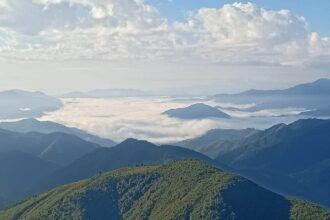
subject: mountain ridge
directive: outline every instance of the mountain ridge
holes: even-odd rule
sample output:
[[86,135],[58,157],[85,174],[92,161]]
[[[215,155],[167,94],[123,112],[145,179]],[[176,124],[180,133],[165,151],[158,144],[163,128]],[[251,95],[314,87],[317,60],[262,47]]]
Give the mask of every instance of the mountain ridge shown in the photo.
[[171,109],[167,110],[161,114],[166,115],[170,117],[182,119],[196,119],[215,118],[220,118],[229,119],[232,117],[231,116],[219,110],[218,108],[214,107],[201,103],[196,103],[189,106],[181,108]]
[[133,167],[117,170],[110,173],[101,174],[89,179],[57,188],[24,201],[6,210],[0,212],[0,218],[33,220],[55,219],[97,219],[101,220],[110,219],[215,219],[221,218],[228,219],[267,219],[271,220],[280,219],[301,219],[307,216],[317,219],[330,217],[329,211],[309,203],[298,201],[290,201],[283,197],[264,189],[245,179],[219,170],[202,162],[189,160],[173,162],[162,165]]

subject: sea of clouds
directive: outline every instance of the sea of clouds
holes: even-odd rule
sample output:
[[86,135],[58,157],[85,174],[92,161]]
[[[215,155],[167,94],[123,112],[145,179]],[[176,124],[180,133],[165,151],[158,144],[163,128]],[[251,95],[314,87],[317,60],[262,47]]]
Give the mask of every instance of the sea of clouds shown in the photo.
[[219,106],[219,104],[211,100],[199,98],[186,98],[182,99],[178,98],[174,99],[166,97],[144,97],[142,98],[119,98],[97,99],[63,99],[64,105],[61,109],[51,112],[40,118],[40,120],[49,120],[85,130],[103,137],[109,138],[118,142],[131,138],[143,139],[157,143],[171,143],[195,137],[201,135],[211,129],[220,128],[234,128],[238,129],[252,127],[262,129],[278,123],[288,123],[297,119],[299,110],[290,108],[278,110],[265,110],[253,113],[245,112],[243,109],[253,105],[236,105],[229,103],[222,103],[220,106],[234,107],[241,110],[230,111],[224,110],[234,118],[230,119],[217,119],[213,118],[198,120],[183,120],[171,118],[161,113],[169,109],[189,106],[197,101],[214,106]]

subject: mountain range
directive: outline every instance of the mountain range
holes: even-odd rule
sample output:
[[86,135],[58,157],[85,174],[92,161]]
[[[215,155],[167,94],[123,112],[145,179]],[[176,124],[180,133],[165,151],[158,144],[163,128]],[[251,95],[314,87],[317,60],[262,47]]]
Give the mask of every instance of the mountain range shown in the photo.
[[46,178],[46,180],[41,182],[41,184],[36,186],[36,191],[41,189],[43,190],[52,188],[56,186],[65,184],[87,178],[89,178],[98,173],[111,171],[120,168],[134,165],[143,164],[150,165],[164,163],[174,160],[195,159],[207,162],[216,166],[228,169],[219,162],[217,162],[202,154],[191,150],[179,147],[167,145],[159,146],[146,141],[142,141],[134,139],[128,139],[112,148],[99,148],[87,154],[70,164],[56,171]]
[[222,153],[227,151],[226,146],[230,147],[230,143],[237,141],[254,134],[260,131],[252,128],[247,129],[238,130],[232,129],[213,129],[204,134],[200,136],[195,138],[182,141],[172,144],[178,146],[179,146],[191,149],[204,154],[212,158],[214,158]]
[[98,90],[93,90],[86,92],[78,92],[80,91],[72,92],[61,95],[62,98],[103,98],[122,97],[135,97],[148,96],[152,96],[153,94],[152,92],[139,90],[135,89],[96,89]]
[[[209,156],[233,169],[238,173],[273,191],[286,195],[289,195],[311,200],[330,207],[330,192],[329,188],[330,182],[330,120],[310,119],[306,119],[297,121],[288,125],[284,124],[279,124],[265,130],[261,131],[250,129],[233,131],[231,130],[217,130],[209,132],[202,136],[191,140],[181,142],[181,146],[187,146]],[[223,137],[226,137],[230,134],[245,134],[225,141]]]
[[[16,142],[18,145],[7,145],[7,148],[3,147],[0,159],[2,170],[0,167],[0,175],[4,177],[2,181],[3,185],[0,184],[0,197],[14,202],[27,196],[31,195],[65,184],[91,177],[101,172],[106,172],[129,166],[143,164],[155,164],[164,163],[175,160],[192,159],[197,159],[219,167],[223,166],[219,163],[200,153],[188,149],[172,146],[158,146],[146,141],[140,141],[133,139],[129,139],[111,148],[103,148],[94,144],[89,147],[92,147],[85,152],[85,144],[90,142],[85,142],[77,137],[70,135],[66,135],[61,145],[53,145],[54,148],[60,147],[61,155],[55,150],[51,150],[48,157],[42,157],[37,153],[40,147],[39,142],[30,142],[25,145],[22,143],[28,143],[27,139],[22,139],[18,136],[14,136],[8,143],[14,139],[23,140]],[[71,155],[72,150],[69,149],[75,149],[77,158],[73,162],[59,163],[67,157],[60,157],[55,160],[56,156],[63,155]],[[10,135],[21,135],[25,138],[32,134],[32,140],[34,140],[34,135],[41,135],[37,133],[29,133],[23,134],[7,131]],[[52,133],[40,136],[55,136],[59,133]],[[70,142],[65,141],[69,138]]]
[[195,119],[214,118],[223,118],[227,119],[231,118],[231,116],[219,110],[218,108],[214,107],[201,103],[198,103],[182,108],[171,109],[164,112],[161,114],[168,115],[166,116],[182,119]]
[[62,102],[58,99],[47,95],[41,92],[34,92],[19,90],[9,90],[0,92],[0,119],[13,119],[31,117],[38,117],[42,116],[46,112],[53,111],[58,109],[62,106]]
[[117,219],[236,219],[248,220],[257,219],[280,220],[323,219],[330,219],[330,213],[322,208],[306,202],[288,199],[262,188],[248,180],[235,175],[223,172],[209,165],[196,161],[180,161],[154,166],[140,166],[121,169],[110,173],[100,174],[88,179],[75,183],[57,188],[24,201],[6,210],[0,212],[0,219],[22,219],[31,220],[60,219],[92,219],[96,220]]
[[86,141],[95,143],[101,146],[108,147],[113,147],[117,143],[109,139],[102,138],[79,129],[72,127],[68,127],[61,124],[49,121],[40,121],[33,118],[28,118],[30,119],[25,119],[17,121],[7,122],[0,122],[0,128],[3,129],[22,133],[35,132],[46,134],[53,133],[64,133],[74,135]]
[[[299,120],[290,124],[279,124],[265,130],[247,129],[238,130],[228,129],[214,129],[199,137],[174,144],[181,146],[163,145],[159,146],[146,141],[128,139],[118,145],[108,148],[85,140],[71,133],[77,130],[54,123],[27,119],[19,122],[0,124],[11,131],[0,129],[0,209],[35,194],[42,193],[22,202],[8,210],[1,213],[0,218],[6,216],[10,219],[35,219],[37,215],[45,219],[63,215],[70,219],[72,214],[77,214],[79,219],[96,218],[111,215],[120,218],[124,216],[134,218],[144,215],[154,217],[160,213],[159,208],[150,208],[150,214],[141,213],[149,203],[134,197],[130,193],[124,196],[125,192],[140,192],[141,199],[148,190],[143,179],[134,179],[137,175],[134,169],[140,169],[144,177],[148,176],[150,166],[154,167],[162,180],[154,186],[148,179],[147,185],[163,192],[169,192],[162,182],[166,177],[160,172],[169,164],[180,164],[170,168],[174,173],[179,169],[182,175],[175,174],[175,179],[169,180],[178,183],[183,180],[182,185],[171,185],[175,193],[182,190],[195,191],[189,198],[189,204],[176,199],[172,200],[180,203],[168,212],[175,213],[175,217],[187,212],[187,216],[194,216],[193,213],[199,213],[200,199],[213,200],[219,186],[202,185],[213,181],[206,176],[211,173],[210,166],[221,169],[221,175],[229,175],[233,179],[240,179],[226,185],[225,189],[231,189],[231,185],[238,185],[242,182],[248,184],[232,191],[229,197],[224,199],[226,194],[219,190],[221,199],[211,204],[212,210],[202,208],[206,218],[213,216],[225,216],[229,219],[227,211],[238,219],[256,219],[255,214],[270,219],[269,213],[262,213],[264,203],[272,210],[268,202],[286,207],[286,211],[270,214],[274,216],[282,214],[280,219],[302,219],[301,216],[327,215],[323,209],[309,203],[296,200],[287,200],[287,196],[308,200],[325,206],[330,207],[330,193],[329,189],[330,179],[330,120],[313,119]],[[122,171],[113,171],[135,165],[130,175],[125,174],[122,179],[107,181],[103,178]],[[114,211],[109,214],[102,206],[92,206],[98,200],[110,205],[116,205]],[[157,198],[151,201],[159,202],[159,207],[165,207],[170,199]],[[116,187],[109,189],[113,194],[102,193],[101,189],[114,183]],[[96,194],[79,194],[87,191],[95,186],[97,190]],[[46,133],[26,132],[32,129],[42,129]],[[58,201],[68,201],[67,205],[57,207]],[[132,205],[123,211],[122,201]],[[192,160],[204,161],[203,163],[191,161],[168,163],[174,161]],[[260,199],[250,200],[253,194],[258,196],[260,191]],[[70,133],[52,132],[62,128]],[[250,180],[227,173],[223,171],[237,174]],[[95,180],[99,183],[95,185],[88,185]],[[117,191],[120,186],[126,186],[122,191]],[[49,207],[51,211],[46,213],[44,207]],[[253,209],[257,211],[246,213],[247,209]],[[185,182],[190,188],[182,188]],[[125,200],[128,195],[134,200]],[[98,213],[103,213],[102,216],[93,216]],[[207,191],[215,193],[212,197]],[[247,204],[240,198],[246,198]],[[71,206],[79,209],[70,210]],[[78,130],[78,136],[83,131]],[[223,206],[217,206],[219,201]],[[194,176],[201,178],[197,181]],[[26,133],[12,131],[18,130]],[[214,184],[220,184],[220,180]],[[156,193],[152,189],[151,194]],[[62,210],[68,207],[68,211]],[[246,194],[251,191],[251,195]]]
[[27,153],[35,156],[47,161],[55,163],[62,166],[70,163],[79,158],[87,153],[92,151],[101,146],[94,143],[88,142],[83,140],[76,136],[68,134],[62,133],[57,133],[43,134],[34,132],[28,133],[19,133],[0,129],[0,152],[7,152],[15,150]]
[[247,111],[258,111],[266,109],[273,109],[293,107],[299,108],[303,108],[306,110],[302,114],[316,117],[321,116],[330,116],[330,101],[329,103],[330,95],[330,79],[320,79],[310,83],[301,84],[287,89],[281,90],[251,90],[236,94],[219,94],[212,97],[213,98],[220,103],[250,104],[252,103],[256,104],[254,106],[243,110]]

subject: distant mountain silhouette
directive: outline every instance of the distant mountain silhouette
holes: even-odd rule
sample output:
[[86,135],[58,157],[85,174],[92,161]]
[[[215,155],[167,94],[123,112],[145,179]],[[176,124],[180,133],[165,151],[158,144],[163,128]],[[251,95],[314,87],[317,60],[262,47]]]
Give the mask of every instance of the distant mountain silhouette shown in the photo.
[[86,92],[81,92],[75,91],[77,92],[71,92],[63,95],[60,97],[67,98],[101,98],[120,97],[131,97],[148,96],[152,95],[152,92],[144,91],[133,89],[97,89],[99,90],[94,90]]
[[252,107],[244,110],[247,111],[257,111],[265,109],[287,108],[290,107],[304,108],[309,111],[308,115],[315,116],[330,116],[330,104],[329,100],[330,96],[330,79],[320,79],[314,82],[302,84],[287,89],[281,90],[251,90],[244,92],[236,94],[220,94],[213,97],[216,101],[224,103],[225,102],[244,104],[251,103],[257,104]]
[[61,124],[49,121],[39,121],[35,119],[29,118],[31,119],[24,119],[19,121],[9,122],[0,122],[0,128],[7,130],[25,133],[32,132],[37,132],[47,134],[51,133],[58,132],[75,135],[86,141],[96,143],[102,146],[107,147],[111,147],[117,144],[114,141],[96,136],[89,133],[85,131],[75,128],[71,127],[67,127]]
[[183,119],[195,119],[214,118],[223,118],[227,119],[232,118],[227,114],[214,107],[201,103],[197,103],[184,108],[171,109],[164,112],[163,114],[170,116],[168,117],[173,117]]
[[330,219],[329,211],[313,204],[296,200],[291,200],[264,189],[248,180],[235,175],[223,172],[207,164],[196,161],[178,161],[163,165],[153,166],[143,166],[133,167],[117,170],[110,173],[100,174],[89,179],[60,187],[22,202],[0,213],[0,219],[23,219],[30,220],[59,219],[91,219],[95,220],[144,219],[224,219],[251,220],[261,219],[276,220]]
[[100,147],[100,146],[94,143],[88,142],[83,140],[76,136],[68,134],[62,133],[57,133],[43,134],[34,132],[32,133],[19,133],[0,129],[0,152],[9,152],[15,150],[25,152],[45,160],[55,163],[59,165],[66,165],[70,163],[84,155]]
[[330,79],[322,78],[324,79],[319,79],[315,81],[314,82],[301,84],[287,89],[281,90],[251,90],[241,93],[237,94],[240,95],[267,95],[265,96],[272,95],[307,95],[320,96],[324,95],[329,96],[330,94]]
[[20,90],[9,90],[0,92],[0,119],[12,119],[30,117],[37,117],[41,116],[45,112],[53,111],[58,109],[62,106],[62,102],[58,99],[44,94],[40,92],[31,92]]

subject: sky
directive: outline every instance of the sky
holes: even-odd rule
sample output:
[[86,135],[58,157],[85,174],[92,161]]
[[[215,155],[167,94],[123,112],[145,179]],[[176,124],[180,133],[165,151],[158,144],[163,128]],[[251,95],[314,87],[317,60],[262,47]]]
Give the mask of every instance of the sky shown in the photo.
[[284,88],[300,83],[330,76],[330,13],[330,1],[320,0],[316,3],[308,0],[249,1],[196,0],[192,1],[180,0],[0,0],[0,90],[13,89],[39,90],[52,94],[59,94],[75,90],[84,90],[115,88],[130,88],[161,91],[165,93],[192,94],[211,94],[221,92],[235,92],[253,88],[263,89]]

